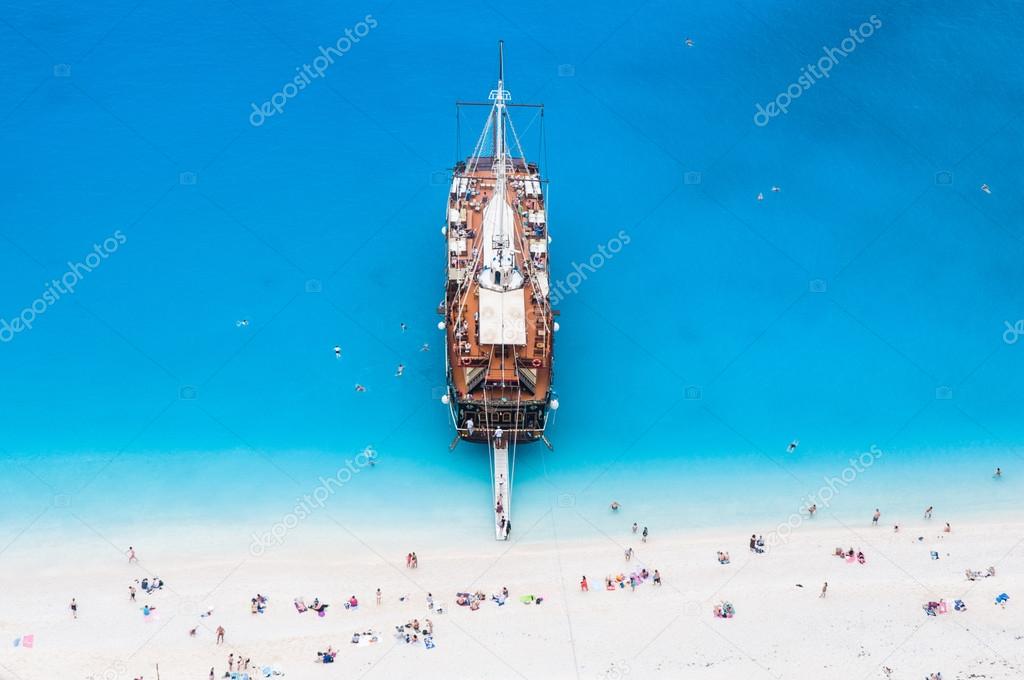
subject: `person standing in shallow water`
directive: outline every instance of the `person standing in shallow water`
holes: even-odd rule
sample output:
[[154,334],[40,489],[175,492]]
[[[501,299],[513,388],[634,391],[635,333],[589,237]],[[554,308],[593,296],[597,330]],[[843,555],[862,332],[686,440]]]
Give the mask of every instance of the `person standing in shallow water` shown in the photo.
[[877,527],[880,517],[880,511],[877,507],[873,515],[872,524]]
[[648,534],[648,529],[646,526],[643,528],[642,535],[642,542],[646,543],[647,542]]

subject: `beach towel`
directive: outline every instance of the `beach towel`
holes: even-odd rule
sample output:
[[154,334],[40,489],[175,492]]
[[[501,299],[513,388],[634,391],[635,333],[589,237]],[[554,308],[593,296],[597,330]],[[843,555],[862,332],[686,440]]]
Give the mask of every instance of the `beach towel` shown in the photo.
[[433,649],[436,645],[433,640],[432,636],[424,636],[424,644],[427,649]]
[[526,604],[530,604],[534,602],[535,598],[533,595],[524,595],[519,598],[522,603]]
[[34,634],[28,634],[14,640],[12,645],[15,647],[30,648],[34,648]]
[[939,554],[938,552],[934,550],[930,552],[931,558],[933,560],[938,560],[939,558]]

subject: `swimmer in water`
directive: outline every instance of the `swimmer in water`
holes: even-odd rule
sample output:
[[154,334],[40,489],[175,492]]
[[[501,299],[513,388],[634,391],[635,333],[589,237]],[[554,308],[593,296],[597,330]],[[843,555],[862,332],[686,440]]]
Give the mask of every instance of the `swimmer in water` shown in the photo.
[[799,444],[799,440],[794,440],[788,445],[787,450],[788,453],[794,453],[797,448]]
[[333,347],[336,358],[339,359],[341,358],[341,347],[337,345]]
[[763,201],[764,199],[763,193],[761,192],[759,192],[757,196],[757,200],[759,201]]
[[1001,468],[997,467],[995,471],[994,476],[996,478],[1000,478],[1002,473],[1001,472]]
[[399,364],[397,367],[395,375],[396,377],[400,377],[403,375],[405,368],[403,364]]
[[611,510],[614,511],[618,511],[621,506],[617,501],[612,501],[610,505]]
[[987,194],[991,194],[991,190],[988,184],[982,184],[980,188],[983,192]]
[[405,332],[407,329],[407,325],[403,322],[400,323],[400,328],[402,332]]
[[695,43],[694,42],[691,38],[687,37],[684,42],[687,47],[693,47]]
[[781,191],[781,189],[779,186],[773,185],[771,188],[771,192],[776,193],[777,193]]
[[246,327],[249,325],[249,321],[246,319],[242,319],[237,321],[236,322],[236,327]]
[[356,392],[365,392],[366,388],[362,385],[357,383],[354,388]]
[[423,352],[428,352],[430,349],[429,343],[425,343],[421,346],[420,351]]

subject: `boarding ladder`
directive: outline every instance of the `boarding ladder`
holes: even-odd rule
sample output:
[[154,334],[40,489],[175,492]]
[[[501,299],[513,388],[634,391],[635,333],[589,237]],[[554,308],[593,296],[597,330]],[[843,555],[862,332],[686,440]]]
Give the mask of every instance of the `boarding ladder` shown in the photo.
[[[510,494],[509,441],[510,437],[506,436],[494,442],[492,479],[493,487],[493,499],[492,510],[495,524],[496,540],[507,540],[506,526],[510,519]],[[499,505],[503,511],[498,512]],[[505,523],[501,522],[504,517]]]

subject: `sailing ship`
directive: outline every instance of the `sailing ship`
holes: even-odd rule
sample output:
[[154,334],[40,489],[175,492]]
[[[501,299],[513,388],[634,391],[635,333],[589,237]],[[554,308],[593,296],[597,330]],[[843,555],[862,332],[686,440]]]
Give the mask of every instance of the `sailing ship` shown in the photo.
[[554,332],[557,328],[549,299],[549,239],[546,203],[547,185],[537,164],[527,160],[509,113],[510,107],[537,107],[542,120],[543,105],[513,104],[504,80],[503,44],[499,43],[498,86],[490,92],[487,103],[458,102],[456,106],[490,106],[489,116],[470,156],[454,167],[447,202],[445,227],[447,270],[444,303],[440,306],[446,338],[447,403],[457,434],[452,447],[461,439],[486,443],[491,457],[495,496],[496,537],[507,538],[510,528],[510,487],[516,444],[543,440],[550,407],[558,408],[552,392]]

